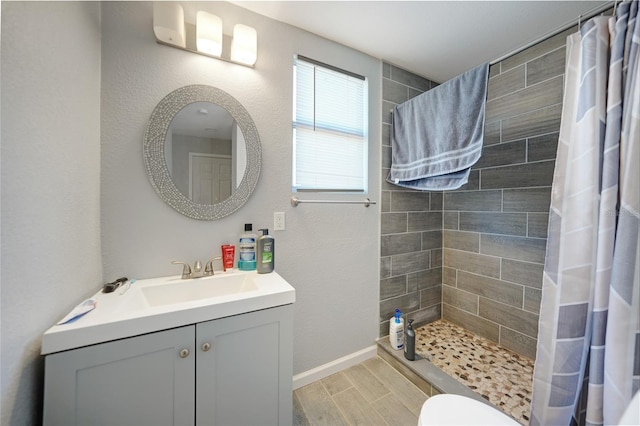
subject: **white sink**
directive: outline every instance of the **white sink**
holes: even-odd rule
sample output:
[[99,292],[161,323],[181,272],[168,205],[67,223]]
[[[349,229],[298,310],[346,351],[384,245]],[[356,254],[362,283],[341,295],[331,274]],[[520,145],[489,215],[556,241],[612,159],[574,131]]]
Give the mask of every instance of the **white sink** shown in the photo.
[[161,284],[144,287],[141,290],[143,296],[150,307],[197,301],[199,300],[257,291],[258,287],[254,279],[257,275],[249,274],[221,275],[196,279],[192,279],[166,284]]
[[293,303],[295,299],[295,289],[277,273],[258,274],[254,271],[243,271],[233,270],[202,278],[182,280],[180,276],[176,276],[137,280],[127,291],[121,294],[121,289],[106,294],[99,291],[92,297],[96,302],[95,309],[74,322],[62,325],[55,325],[45,332],[42,339],[41,354],[47,354],[163,330]]

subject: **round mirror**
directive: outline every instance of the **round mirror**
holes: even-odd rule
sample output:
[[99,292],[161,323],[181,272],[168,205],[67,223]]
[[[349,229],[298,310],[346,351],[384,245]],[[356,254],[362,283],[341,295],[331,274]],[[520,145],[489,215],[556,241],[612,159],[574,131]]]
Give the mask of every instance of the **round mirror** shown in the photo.
[[214,87],[202,85],[191,85],[176,90],[161,100],[152,113],[144,135],[144,162],[152,185],[161,198],[177,211],[189,217],[202,220],[215,220],[231,214],[245,203],[256,186],[261,166],[261,145],[255,125],[245,108],[235,99],[225,92]]

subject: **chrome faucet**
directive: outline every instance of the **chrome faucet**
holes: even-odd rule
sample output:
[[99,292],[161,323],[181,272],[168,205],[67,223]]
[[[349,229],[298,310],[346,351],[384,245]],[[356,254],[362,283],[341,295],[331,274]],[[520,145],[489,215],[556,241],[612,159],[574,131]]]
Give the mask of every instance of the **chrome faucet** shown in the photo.
[[204,274],[206,276],[210,276],[214,275],[214,268],[213,264],[215,260],[221,260],[222,262],[222,256],[218,256],[208,261],[205,267]]
[[202,268],[202,264],[199,260],[194,263],[193,270],[188,263],[180,261],[172,261],[171,264],[179,264],[183,265],[183,269],[181,279],[185,279],[198,278],[206,276],[210,276],[214,275],[214,271],[213,262],[219,258],[221,261],[221,257],[216,257],[208,261],[203,272]]

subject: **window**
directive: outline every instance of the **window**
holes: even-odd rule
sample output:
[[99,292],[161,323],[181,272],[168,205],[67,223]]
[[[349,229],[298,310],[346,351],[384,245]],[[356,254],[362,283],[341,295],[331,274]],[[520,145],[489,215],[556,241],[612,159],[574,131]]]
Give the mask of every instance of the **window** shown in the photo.
[[367,143],[367,82],[366,78],[297,55],[294,65],[293,152],[293,191],[335,192],[339,191],[367,193]]

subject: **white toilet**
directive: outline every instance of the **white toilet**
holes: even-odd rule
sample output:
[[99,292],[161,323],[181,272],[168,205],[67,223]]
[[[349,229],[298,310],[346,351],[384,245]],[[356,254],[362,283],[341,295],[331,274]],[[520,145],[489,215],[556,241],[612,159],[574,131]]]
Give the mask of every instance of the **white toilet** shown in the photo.
[[[486,404],[467,397],[451,394],[440,394],[431,397],[423,404],[419,418],[418,426],[455,425],[521,425],[513,419],[500,411]],[[640,392],[637,392],[628,406],[619,423],[621,425],[640,425]]]
[[418,425],[423,426],[450,425],[491,425],[520,426],[520,424],[513,419],[502,412],[486,404],[467,397],[453,394],[439,394],[428,398],[423,405],[420,413]]

